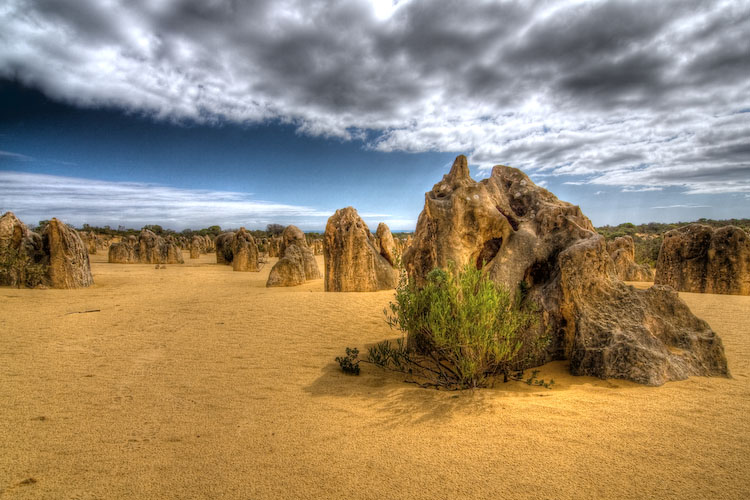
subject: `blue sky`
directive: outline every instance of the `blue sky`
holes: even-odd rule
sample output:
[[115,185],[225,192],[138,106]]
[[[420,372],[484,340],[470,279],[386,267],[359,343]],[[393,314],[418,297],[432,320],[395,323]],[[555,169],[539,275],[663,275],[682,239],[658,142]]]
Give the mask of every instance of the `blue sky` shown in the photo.
[[129,2],[9,0],[0,15],[0,181],[0,211],[11,210],[29,224],[55,216],[69,223],[137,227],[153,223],[176,229],[208,226],[264,228],[268,223],[295,224],[307,230],[321,230],[333,210],[352,204],[372,227],[383,220],[394,230],[413,230],[427,190],[444,175],[457,154],[468,154],[473,177],[484,178],[495,163],[519,167],[562,199],[580,205],[595,225],[750,216],[750,60],[747,56],[750,8],[746,2],[647,2],[631,1],[553,2],[478,2],[470,8],[455,2],[349,0],[345,2],[195,1]]

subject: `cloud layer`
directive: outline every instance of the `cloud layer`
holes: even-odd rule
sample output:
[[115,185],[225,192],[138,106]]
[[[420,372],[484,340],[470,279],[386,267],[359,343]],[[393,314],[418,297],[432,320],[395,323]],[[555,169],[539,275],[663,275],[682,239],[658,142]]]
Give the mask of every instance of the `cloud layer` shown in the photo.
[[[295,224],[306,229],[321,229],[332,212],[321,211],[308,207],[281,204],[253,199],[245,193],[180,189],[152,184],[112,182],[19,172],[0,171],[0,190],[3,194],[0,204],[0,213],[11,210],[29,225],[55,216],[79,227],[83,224],[115,226],[119,224],[139,228],[147,224],[157,224],[176,229],[192,228],[196,229],[218,224],[224,228],[262,228],[271,223]],[[388,220],[388,214],[371,214],[383,220]]]
[[0,7],[0,76],[20,80],[62,100],[84,106],[113,106],[172,120],[254,123],[272,120],[295,124],[301,133],[364,140],[368,147],[382,151],[457,151],[471,153],[471,162],[485,168],[501,162],[543,175],[572,176],[579,182],[636,189],[679,186],[689,193],[750,192],[750,3],[742,1],[624,1],[559,2],[402,0],[389,10],[382,1],[263,0],[252,2],[225,0],[140,0],[118,1],[70,0],[9,0]]

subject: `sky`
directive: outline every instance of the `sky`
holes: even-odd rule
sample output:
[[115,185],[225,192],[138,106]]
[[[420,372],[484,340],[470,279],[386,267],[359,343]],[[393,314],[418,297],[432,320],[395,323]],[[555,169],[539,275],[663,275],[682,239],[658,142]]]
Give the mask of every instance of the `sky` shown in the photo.
[[178,230],[210,226],[262,228],[271,223],[295,224],[306,230],[322,230],[328,217],[338,208],[353,205],[373,229],[382,220],[394,230],[413,230],[427,191],[447,173],[456,154],[467,154],[474,179],[486,178],[495,164],[515,166],[563,200],[579,205],[595,225],[750,217],[750,1],[554,1],[330,0],[4,0],[0,8],[0,213],[10,210],[29,224],[55,216],[68,223],[135,227],[153,223]]

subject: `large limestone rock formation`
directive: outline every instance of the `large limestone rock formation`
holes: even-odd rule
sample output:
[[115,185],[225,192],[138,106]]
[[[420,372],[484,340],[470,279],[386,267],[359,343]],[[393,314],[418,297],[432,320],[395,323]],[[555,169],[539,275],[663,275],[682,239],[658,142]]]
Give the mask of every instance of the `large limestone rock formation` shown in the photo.
[[0,218],[0,285],[23,286],[35,286],[42,285],[57,288],[77,288],[90,286],[93,282],[86,246],[76,231],[55,218],[51,219],[41,235],[29,230],[12,212],[8,212]]
[[232,265],[234,271],[249,272],[255,272],[259,271],[259,254],[256,242],[251,234],[242,226],[238,231],[234,233],[231,245],[232,253]]
[[621,236],[607,243],[607,250],[614,263],[616,275],[623,281],[653,281],[654,277],[653,272],[649,266],[645,265],[640,265],[635,262],[635,246],[632,237],[628,236]]
[[270,271],[266,286],[270,287],[281,286],[294,286],[302,284],[308,280],[317,279],[321,277],[313,252],[308,245],[304,234],[297,226],[290,225],[285,228],[281,236],[280,251],[282,256]]
[[419,218],[413,241],[404,252],[403,259],[407,272],[419,282],[424,282],[427,273],[435,267],[447,267],[451,260],[458,268],[468,265],[484,268],[492,280],[518,291],[523,283],[529,299],[538,305],[539,333],[548,332],[552,339],[547,351],[532,364],[539,364],[551,359],[569,359],[572,374],[626,379],[645,384],[656,385],[694,375],[729,375],[721,341],[705,322],[695,317],[674,291],[665,287],[637,290],[618,279],[604,241],[578,207],[559,200],[550,192],[537,186],[519,170],[503,166],[494,167],[491,178],[476,182],[470,178],[466,157],[458,156],[450,172],[425,196],[425,207]]
[[375,238],[377,242],[376,248],[378,249],[380,254],[394,267],[397,265],[396,258],[397,260],[398,247],[389,228],[385,223],[381,222],[378,226],[376,231]]
[[398,273],[390,263],[383,257],[375,246],[375,240],[368,227],[352,206],[337,210],[328,220],[324,236],[325,291],[374,291],[394,288],[398,280]]
[[87,250],[77,232],[55,218],[52,218],[43,231],[42,238],[44,251],[48,258],[48,268],[49,284],[54,288],[76,288],[87,287],[93,284],[93,279],[90,268],[90,264]]
[[115,263],[132,264],[136,263],[153,264],[171,264],[184,263],[180,246],[174,239],[159,236],[147,229],[143,229],[137,238],[130,236],[123,241],[110,245],[108,256],[108,262]]
[[224,264],[228,265],[232,263],[233,257],[232,242],[234,238],[234,232],[225,232],[216,237],[215,244],[216,260],[218,264]]
[[669,285],[680,291],[705,293],[750,295],[750,238],[744,230],[735,226],[726,226],[716,229],[706,225],[693,224],[667,232],[664,237],[657,261],[655,283]]

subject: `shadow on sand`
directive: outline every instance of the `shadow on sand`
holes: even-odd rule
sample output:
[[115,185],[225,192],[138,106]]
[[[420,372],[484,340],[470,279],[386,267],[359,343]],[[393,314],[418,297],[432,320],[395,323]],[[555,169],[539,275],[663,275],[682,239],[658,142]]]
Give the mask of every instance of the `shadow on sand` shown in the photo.
[[[320,376],[311,384],[304,388],[305,392],[315,397],[346,398],[347,409],[360,405],[371,410],[374,406],[383,416],[385,425],[411,424],[436,420],[442,421],[454,414],[464,416],[500,411],[509,398],[528,397],[537,397],[551,398],[576,386],[588,386],[603,389],[617,389],[631,384],[618,380],[608,381],[590,377],[573,377],[568,370],[568,363],[564,361],[553,362],[540,367],[538,377],[546,380],[555,379],[555,384],[550,389],[527,384],[522,381],[496,382],[493,387],[474,390],[454,391],[420,387],[406,382],[407,375],[385,370],[368,363],[361,363],[361,374],[357,376],[344,374],[336,362],[332,361],[323,368]],[[525,376],[531,375],[531,370],[527,370]]]

